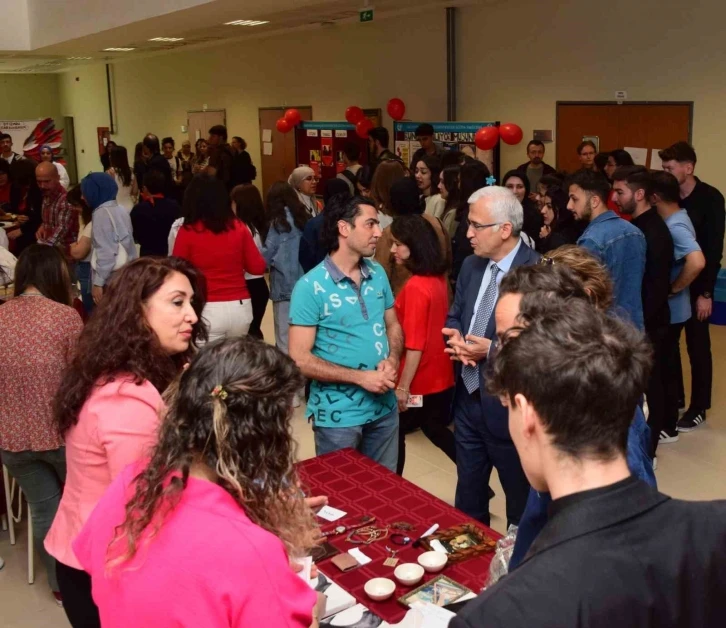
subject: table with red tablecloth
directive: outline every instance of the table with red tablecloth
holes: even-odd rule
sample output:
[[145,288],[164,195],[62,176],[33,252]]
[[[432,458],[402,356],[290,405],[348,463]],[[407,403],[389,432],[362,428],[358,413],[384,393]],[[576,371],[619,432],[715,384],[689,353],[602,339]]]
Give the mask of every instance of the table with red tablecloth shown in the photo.
[[[330,506],[345,511],[348,515],[333,524],[319,519],[322,529],[328,530],[339,524],[345,525],[365,515],[376,516],[375,526],[380,527],[402,521],[415,525],[415,531],[407,533],[415,539],[437,522],[441,530],[457,525],[473,522],[495,541],[502,536],[420,488],[352,449],[345,449],[298,463],[297,468],[308,495],[328,495]],[[401,586],[394,578],[394,568],[382,565],[388,554],[386,546],[398,550],[399,563],[416,563],[418,557],[426,549],[394,545],[389,538],[366,545],[354,545],[346,540],[347,534],[330,538],[331,544],[344,553],[356,546],[372,559],[371,563],[343,573],[328,559],[318,563],[319,569],[373,612],[389,623],[401,622],[408,609],[396,600],[440,574],[425,573],[423,581],[412,587]],[[478,593],[486,582],[493,553],[487,553],[456,564],[448,564],[441,573]],[[374,602],[364,592],[364,584],[373,577],[386,577],[396,582],[396,590],[392,598],[384,602]]]

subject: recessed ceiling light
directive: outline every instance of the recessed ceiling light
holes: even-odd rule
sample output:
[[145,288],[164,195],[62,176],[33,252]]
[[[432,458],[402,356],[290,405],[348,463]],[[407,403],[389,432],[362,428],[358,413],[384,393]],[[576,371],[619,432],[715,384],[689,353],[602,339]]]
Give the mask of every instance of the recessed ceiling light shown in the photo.
[[90,60],[93,58],[89,56],[74,56],[72,57],[68,57],[67,60]]
[[135,48],[129,47],[111,47],[103,50],[105,51],[124,52],[131,51],[135,50]]
[[247,26],[257,26],[267,24],[269,23],[269,21],[247,20],[237,20],[235,21],[228,22],[224,25]]
[[155,42],[175,42],[180,41],[184,39],[183,37],[158,37],[154,38],[148,40],[150,41]]

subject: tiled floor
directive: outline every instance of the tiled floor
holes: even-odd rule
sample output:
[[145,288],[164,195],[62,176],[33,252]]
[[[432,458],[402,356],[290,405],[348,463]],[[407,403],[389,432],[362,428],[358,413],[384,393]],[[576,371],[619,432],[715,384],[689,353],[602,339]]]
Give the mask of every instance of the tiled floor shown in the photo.
[[[692,433],[683,435],[678,443],[663,446],[659,449],[657,477],[660,489],[671,496],[690,500],[726,498],[726,388],[722,384],[726,371],[726,327],[711,327],[714,361],[714,397],[707,424]],[[26,532],[24,524],[18,532],[18,543],[10,547],[7,532],[0,531],[0,555],[6,560],[6,567],[0,573],[0,624],[5,628],[47,628],[67,625],[63,612],[55,604],[49,591],[43,567],[36,558],[36,583],[31,586],[27,584],[27,552]],[[453,503],[456,478],[454,466],[439,449],[433,446],[421,432],[407,436],[407,459],[404,477],[449,503]],[[294,419],[294,430],[299,445],[298,458],[305,459],[315,455],[311,428],[306,424],[301,408]],[[492,526],[500,532],[505,528],[503,492],[497,478],[493,477],[491,484],[497,495],[491,502]],[[262,327],[267,339],[273,339],[271,307]],[[685,358],[684,367],[689,363]]]

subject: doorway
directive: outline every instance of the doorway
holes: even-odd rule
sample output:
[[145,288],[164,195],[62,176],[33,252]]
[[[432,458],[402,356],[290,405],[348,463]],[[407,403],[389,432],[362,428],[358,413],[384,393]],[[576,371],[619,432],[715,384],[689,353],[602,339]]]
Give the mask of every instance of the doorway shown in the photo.
[[691,141],[693,102],[639,102],[619,104],[612,102],[595,103],[581,102],[557,102],[557,151],[556,162],[558,170],[573,171],[581,167],[576,148],[585,136],[599,137],[599,152],[606,152],[619,148],[631,147],[649,149],[647,167],[651,167],[651,157],[655,149],[664,149],[678,141]]
[[209,130],[212,126],[219,125],[226,125],[226,109],[219,110],[191,111],[187,113],[188,119],[187,123],[188,129],[188,138],[194,147],[196,141],[200,138],[207,139]]
[[291,173],[298,165],[296,161],[295,136],[294,132],[283,134],[276,129],[276,123],[288,108],[295,108],[299,111],[302,121],[312,120],[312,106],[298,106],[296,107],[259,108],[260,159],[262,190],[264,198],[274,182],[281,180],[286,181]]

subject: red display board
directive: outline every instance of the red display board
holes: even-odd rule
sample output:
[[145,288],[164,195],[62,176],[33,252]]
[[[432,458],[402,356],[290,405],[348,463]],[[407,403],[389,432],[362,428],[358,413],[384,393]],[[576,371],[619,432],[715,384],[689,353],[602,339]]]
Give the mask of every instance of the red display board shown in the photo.
[[364,165],[368,163],[368,141],[358,136],[353,125],[343,122],[329,122],[305,121],[295,128],[296,160],[298,166],[311,166],[321,180],[317,190],[321,193],[325,188],[325,182],[344,170],[343,152],[345,145],[349,142],[353,142],[360,146],[360,156],[359,163]]

